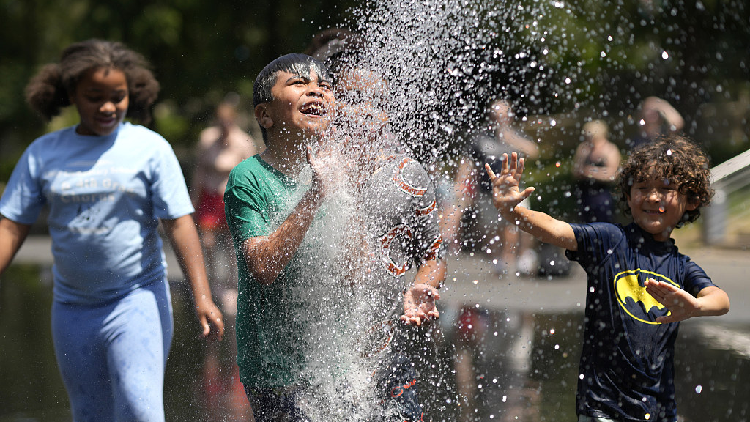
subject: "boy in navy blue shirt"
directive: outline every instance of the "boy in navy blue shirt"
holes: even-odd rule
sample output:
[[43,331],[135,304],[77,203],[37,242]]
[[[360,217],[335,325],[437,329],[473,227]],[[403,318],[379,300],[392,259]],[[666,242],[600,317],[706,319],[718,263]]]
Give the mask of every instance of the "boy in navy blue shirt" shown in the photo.
[[621,197],[634,221],[626,226],[611,223],[569,224],[541,212],[531,211],[517,204],[532,194],[535,188],[518,189],[525,163],[514,153],[506,158],[498,175],[486,167],[492,182],[494,204],[502,216],[543,241],[565,248],[567,257],[580,263],[587,273],[587,295],[584,328],[584,341],[580,363],[577,397],[578,422],[637,421],[675,422],[676,418],[674,378],[674,345],[680,321],[693,317],[723,315],[729,311],[728,295],[713,283],[700,267],[678,251],[671,234],[674,229],[698,219],[700,207],[707,205],[711,197],[708,160],[697,146],[683,137],[672,136],[635,149],[619,175]]

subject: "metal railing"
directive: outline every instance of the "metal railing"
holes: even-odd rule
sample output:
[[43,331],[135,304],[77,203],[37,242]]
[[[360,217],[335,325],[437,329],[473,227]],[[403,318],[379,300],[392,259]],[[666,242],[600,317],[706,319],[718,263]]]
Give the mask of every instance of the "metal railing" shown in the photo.
[[726,245],[730,243],[728,228],[736,227],[741,220],[746,220],[750,215],[750,205],[743,203],[732,205],[729,196],[744,188],[750,186],[750,149],[715,167],[711,171],[711,181],[715,194],[711,205],[705,208],[703,214],[703,242],[708,245]]

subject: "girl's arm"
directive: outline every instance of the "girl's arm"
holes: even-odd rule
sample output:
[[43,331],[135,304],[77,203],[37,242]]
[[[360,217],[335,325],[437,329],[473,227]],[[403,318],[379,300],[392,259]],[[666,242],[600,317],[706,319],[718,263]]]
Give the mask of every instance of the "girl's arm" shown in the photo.
[[30,230],[31,226],[26,224],[18,223],[4,217],[0,221],[0,274],[2,274],[7,268],[25,240]]
[[205,269],[204,260],[198,234],[192,216],[190,214],[174,219],[165,219],[161,220],[163,226],[175,253],[183,274],[190,283],[195,303],[196,311],[200,323],[203,329],[202,336],[207,337],[212,331],[221,339],[224,332],[224,325],[222,315],[220,311],[213,301]]

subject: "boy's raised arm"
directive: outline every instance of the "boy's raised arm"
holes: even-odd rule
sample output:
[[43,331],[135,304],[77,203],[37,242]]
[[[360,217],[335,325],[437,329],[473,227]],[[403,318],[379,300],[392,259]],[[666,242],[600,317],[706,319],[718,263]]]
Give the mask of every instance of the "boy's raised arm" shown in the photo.
[[280,225],[278,229],[268,236],[253,237],[246,240],[243,247],[246,262],[249,270],[258,282],[265,285],[269,285],[273,283],[293,257],[306,234],[312,222],[321,200],[318,189],[312,188],[304,196],[286,220]]
[[306,157],[313,170],[313,182],[310,189],[295,207],[293,211],[275,232],[267,236],[252,237],[246,240],[243,247],[246,262],[249,270],[257,281],[262,284],[269,285],[274,282],[291,260],[304,238],[323,199],[332,191],[336,178],[340,176],[340,169],[330,164],[326,157],[314,156],[309,146]]
[[496,175],[488,165],[484,165],[491,181],[492,186],[493,204],[504,218],[517,224],[520,229],[531,234],[543,242],[555,245],[571,251],[577,250],[577,242],[572,227],[567,223],[556,219],[545,213],[531,210],[519,205],[522,201],[530,196],[535,189],[530,186],[521,192],[519,187],[524,168],[524,159],[518,159],[517,153],[513,152],[510,158],[504,153],[501,173]]

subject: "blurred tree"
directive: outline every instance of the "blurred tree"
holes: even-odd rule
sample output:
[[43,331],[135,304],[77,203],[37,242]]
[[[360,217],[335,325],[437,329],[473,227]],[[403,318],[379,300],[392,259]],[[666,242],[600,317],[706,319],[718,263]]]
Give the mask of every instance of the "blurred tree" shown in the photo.
[[[620,141],[633,135],[639,123],[635,112],[641,101],[650,95],[667,99],[686,119],[686,132],[709,148],[716,164],[748,148],[747,107],[743,102],[750,91],[750,63],[746,53],[750,47],[750,11],[745,0],[709,0],[695,1],[673,0],[605,1],[573,0],[551,2],[546,13],[539,17],[545,30],[545,40],[540,42],[548,52],[544,59],[555,71],[554,82],[563,94],[550,104],[549,111],[562,112],[577,109],[588,109],[588,114],[609,118]],[[706,103],[730,103],[737,107],[733,116],[715,119],[704,115]],[[727,142],[738,125],[743,128],[744,135]]]
[[[19,156],[31,140],[47,131],[47,126],[29,110],[24,101],[23,90],[30,77],[45,63],[57,61],[63,48],[72,42],[92,38],[98,38],[121,41],[142,54],[151,62],[162,88],[155,112],[155,128],[179,149],[193,144],[217,102],[228,92],[237,92],[249,103],[254,77],[267,62],[284,53],[303,51],[314,33],[325,27],[337,25],[350,7],[356,3],[352,0],[311,0],[304,2],[289,0],[250,2],[234,0],[219,3],[194,0],[167,0],[155,2],[149,0],[115,1],[67,0],[0,0],[0,46],[2,53],[0,64],[0,156],[0,181],[6,181]],[[68,112],[60,126],[76,120]]]
[[[686,118],[688,131],[716,151],[713,155],[724,159],[747,147],[747,110],[727,114],[722,107],[704,108],[705,103],[729,103],[745,108],[750,90],[750,71],[746,52],[750,50],[750,13],[744,0],[554,0],[469,0],[464,4],[481,12],[485,31],[476,47],[484,53],[476,55],[492,66],[475,68],[491,75],[460,95],[489,97],[503,93],[518,98],[517,110],[524,115],[546,114],[569,115],[582,112],[611,120],[615,140],[627,138],[638,124],[633,113],[642,99],[653,94],[669,100]],[[192,0],[133,0],[129,2],[80,0],[0,0],[0,50],[0,181],[5,181],[24,147],[48,128],[28,110],[23,99],[23,87],[40,65],[57,60],[62,49],[71,42],[94,37],[123,41],[150,59],[162,87],[153,125],[179,149],[193,144],[200,129],[206,125],[214,104],[228,92],[238,92],[248,105],[254,77],[263,65],[283,53],[304,50],[314,32],[352,19],[350,7],[367,7],[376,1],[361,3],[350,0],[285,0],[250,2],[231,0],[219,3]],[[466,103],[459,97],[455,105],[425,107],[439,112],[455,109]],[[74,115],[67,115],[60,125],[76,120]],[[710,122],[710,129],[697,123]]]

